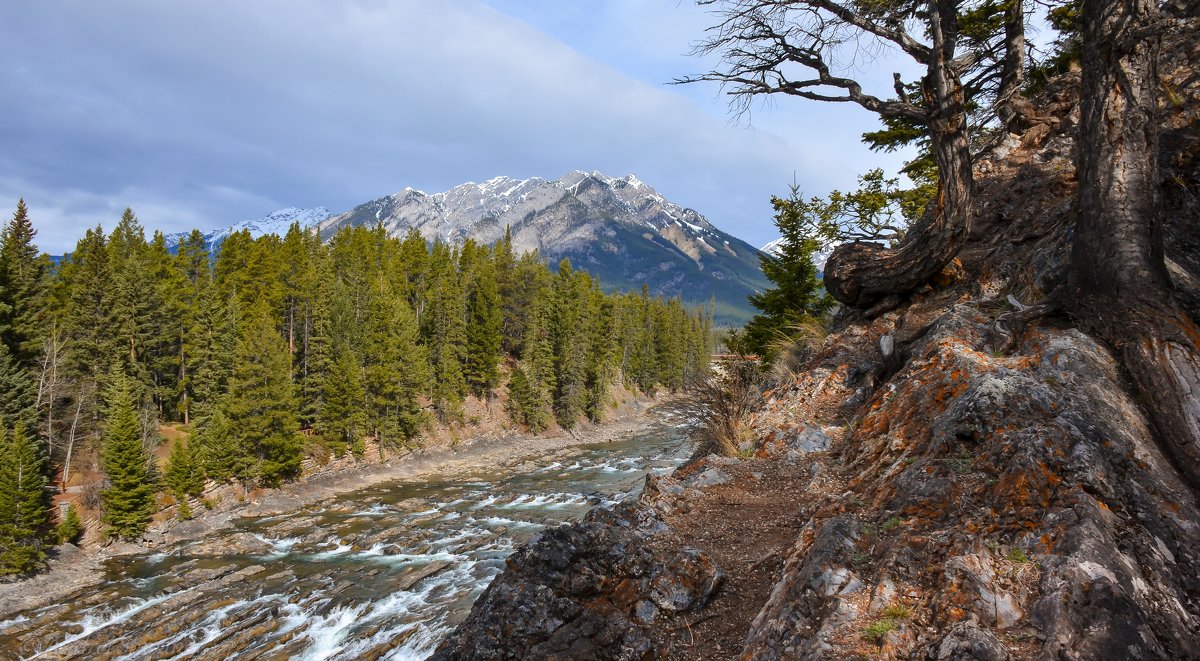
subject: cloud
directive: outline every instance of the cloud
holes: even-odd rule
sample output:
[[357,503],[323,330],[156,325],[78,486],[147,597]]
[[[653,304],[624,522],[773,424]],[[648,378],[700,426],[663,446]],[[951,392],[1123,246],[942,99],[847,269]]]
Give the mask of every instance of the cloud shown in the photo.
[[[838,146],[847,109],[824,109],[751,130],[730,124],[707,90],[666,87],[653,80],[677,63],[676,48],[653,40],[653,24],[667,25],[674,41],[703,19],[689,12],[682,28],[669,22],[669,8],[628,1],[601,5],[594,17],[629,54],[622,58],[574,41],[574,27],[588,20],[575,3],[525,3],[526,14],[497,3],[516,18],[480,2],[240,0],[170,3],[153,0],[44,0],[0,6],[0,96],[6,115],[0,136],[0,200],[25,195],[45,249],[61,253],[98,220],[110,228],[124,206],[133,206],[145,226],[169,231],[220,226],[286,206],[325,206],[337,211],[408,186],[436,190],[497,175],[556,177],[571,169],[597,169],[618,175],[633,171],[676,201],[694,207],[725,229],[757,242],[771,236],[768,195],[782,192],[794,172],[816,189],[851,182],[857,160]],[[557,26],[522,20],[540,9],[565,12]],[[806,137],[795,123],[825,122]]]

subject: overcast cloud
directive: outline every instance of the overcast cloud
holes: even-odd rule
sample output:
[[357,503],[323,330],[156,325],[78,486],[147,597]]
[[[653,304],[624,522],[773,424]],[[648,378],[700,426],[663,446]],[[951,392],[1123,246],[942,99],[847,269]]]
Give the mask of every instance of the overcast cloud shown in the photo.
[[[758,245],[774,237],[768,197],[785,192],[794,172],[807,193],[851,184],[873,157],[856,140],[876,122],[861,109],[784,100],[754,113],[751,124],[732,122],[713,87],[665,85],[670,79],[701,70],[704,64],[685,53],[709,21],[702,11],[674,0],[620,0],[580,3],[557,0],[411,0],[207,0],[203,2],[41,0],[0,3],[0,202],[10,210],[21,195],[29,204],[43,250],[69,251],[88,225],[111,227],[124,206],[132,206],[148,230],[208,229],[264,215],[278,208],[325,206],[336,212],[409,186],[433,192],[499,175],[557,177],[572,169],[595,169],[617,176],[632,172],[678,203],[695,208],[725,230]],[[870,73],[890,82],[890,70]]]

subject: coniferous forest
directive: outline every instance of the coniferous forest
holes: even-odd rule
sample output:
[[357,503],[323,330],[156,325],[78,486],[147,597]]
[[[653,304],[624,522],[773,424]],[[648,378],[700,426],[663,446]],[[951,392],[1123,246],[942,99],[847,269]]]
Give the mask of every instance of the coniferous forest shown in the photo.
[[[172,251],[161,233],[147,234],[128,208],[111,231],[91,228],[61,262],[38,252],[31,217],[22,200],[0,237],[0,574],[28,573],[43,565],[46,545],[78,538],[82,527],[75,507],[51,513],[51,497],[71,482],[71,473],[98,467],[105,478],[97,495],[107,536],[135,539],[144,531],[163,491],[181,503],[180,516],[189,516],[188,498],[198,497],[208,481],[274,487],[299,475],[303,459],[362,454],[369,439],[385,454],[416,446],[433,426],[463,424],[465,399],[503,400],[513,426],[533,432],[603,419],[615,386],[646,393],[679,387],[707,368],[712,316],[641,292],[605,294],[596,280],[565,261],[551,268],[535,253],[516,255],[507,238],[494,245],[429,243],[415,232],[399,240],[381,228],[346,227],[326,241],[294,224],[285,237],[233,233],[213,255],[195,230]],[[161,470],[154,458],[164,424],[184,430],[187,441],[175,440]]]

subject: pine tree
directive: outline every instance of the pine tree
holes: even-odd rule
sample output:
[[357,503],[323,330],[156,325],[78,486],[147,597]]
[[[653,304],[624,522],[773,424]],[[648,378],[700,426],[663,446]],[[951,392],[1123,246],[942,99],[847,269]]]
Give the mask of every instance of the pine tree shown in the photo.
[[361,368],[352,352],[344,349],[333,363],[329,378],[325,381],[321,407],[318,415],[317,430],[323,441],[339,456],[350,448],[360,455],[366,426],[366,415],[364,409],[366,402],[366,394],[362,383]]
[[241,452],[254,458],[258,482],[267,486],[276,486],[284,480],[298,475],[302,456],[302,444],[300,439],[287,345],[280,336],[265,305],[260,305],[248,312],[235,356],[233,371],[224,408]]
[[21,426],[15,427],[10,436],[5,427],[0,426],[0,575],[28,574],[44,566],[45,554],[43,546],[49,514],[46,490],[45,460],[36,442],[29,437]]
[[110,283],[109,288],[109,322],[119,354],[108,356],[110,360],[121,359],[126,363],[133,380],[135,402],[140,403],[153,397],[153,386],[150,364],[150,353],[153,336],[151,313],[155,311],[154,288],[149,246],[145,239],[143,228],[130,208],[126,208],[108,241]]
[[752,351],[770,358],[771,346],[782,336],[787,336],[792,328],[810,319],[824,315],[833,307],[834,302],[823,290],[811,257],[818,247],[818,243],[810,234],[811,220],[805,217],[811,212],[806,202],[794,191],[789,199],[773,198],[772,203],[776,211],[774,219],[783,239],[778,255],[759,254],[764,275],[776,286],[749,297],[751,304],[762,311],[747,324],[745,332],[747,342]]
[[212,313],[205,308],[210,304],[208,300],[213,287],[209,256],[203,236],[199,231],[195,230],[181,240],[174,259],[174,270],[180,279],[179,286],[173,297],[177,304],[179,340],[176,346],[177,356],[174,362],[177,372],[173,397],[179,418],[187,425],[191,422],[196,394],[196,376],[198,365],[198,356],[202,352],[207,329],[204,321]]
[[[477,395],[482,396],[496,386],[499,378],[498,365],[501,351],[503,319],[495,269],[486,248],[476,248],[473,263],[466,277],[469,282],[466,299],[465,353],[463,367],[464,376],[468,384]],[[464,245],[464,255],[467,249]]]
[[104,509],[102,520],[107,526],[106,532],[110,536],[128,540],[137,539],[145,530],[155,509],[156,480],[150,457],[143,445],[141,427],[133,397],[133,385],[123,372],[115,369],[106,394],[106,412],[101,453],[102,467],[110,485],[101,492]]
[[404,299],[393,294],[384,281],[377,282],[375,298],[365,331],[363,354],[365,370],[365,382],[370,424],[376,437],[383,448],[395,448],[406,444],[418,436],[426,418],[417,398],[425,391],[430,379],[428,360],[425,348],[418,343],[418,331],[415,318]]
[[58,282],[59,296],[63,301],[64,328],[67,339],[66,363],[69,371],[83,381],[83,389],[93,392],[100,392],[105,381],[108,363],[117,354],[118,348],[110,331],[112,318],[110,283],[110,267],[106,236],[100,226],[88,230],[84,238],[78,242],[74,251],[61,268]]
[[430,258],[429,285],[421,327],[421,335],[427,347],[432,379],[431,396],[443,419],[451,419],[459,414],[462,399],[466,392],[466,383],[461,369],[466,341],[463,309],[464,305],[455,259],[450,247],[438,241],[434,245]]
[[21,426],[27,429],[35,428],[36,411],[35,406],[37,394],[36,386],[29,374],[18,366],[4,345],[0,343],[0,426],[11,428]]
[[182,413],[179,404],[183,363],[183,348],[186,332],[185,309],[188,289],[184,274],[167,248],[164,235],[156,230],[146,252],[147,276],[145,287],[148,291],[149,304],[146,339],[145,358],[150,384],[150,394],[159,418],[165,421],[182,420]]
[[23,369],[31,370],[35,367],[36,357],[40,349],[45,315],[48,261],[40,256],[33,242],[37,232],[32,226],[24,200],[20,199],[13,217],[0,234],[0,340]]
[[253,458],[240,447],[232,425],[219,404],[213,406],[212,411],[200,421],[195,438],[197,447],[195,453],[205,476],[219,483],[226,483],[236,479],[245,482],[253,477]]
[[76,507],[72,504],[68,504],[66,511],[55,530],[55,535],[59,544],[70,543],[77,543],[84,531],[84,527]]
[[188,497],[197,497],[203,492],[204,482],[202,468],[197,461],[193,450],[190,444],[177,439],[173,445],[167,461],[164,478],[167,485],[176,499],[180,502],[179,516],[183,519],[191,518],[190,507],[188,503]]

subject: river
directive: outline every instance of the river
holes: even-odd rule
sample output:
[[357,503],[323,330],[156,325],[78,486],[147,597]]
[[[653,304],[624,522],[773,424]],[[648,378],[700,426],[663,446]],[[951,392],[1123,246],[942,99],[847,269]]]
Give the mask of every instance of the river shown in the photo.
[[690,454],[689,422],[670,409],[659,408],[654,422],[635,435],[605,443],[581,446],[472,473],[382,484],[338,497],[331,502],[279,516],[239,519],[235,526],[160,553],[109,560],[105,583],[50,606],[17,614],[0,624],[0,657],[30,659],[423,659],[429,655],[501,569],[507,556],[544,527],[578,519],[591,507],[624,499],[638,492],[647,472],[667,473]]

